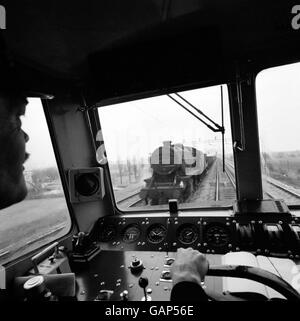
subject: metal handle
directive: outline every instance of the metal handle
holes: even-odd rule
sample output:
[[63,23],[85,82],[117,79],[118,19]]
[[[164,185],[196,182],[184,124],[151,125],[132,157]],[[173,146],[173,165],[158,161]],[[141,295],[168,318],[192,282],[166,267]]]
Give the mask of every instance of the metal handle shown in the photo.
[[287,298],[287,299],[295,301],[300,301],[300,294],[287,282],[275,274],[263,269],[249,266],[235,265],[222,265],[218,266],[210,266],[206,276],[218,276],[225,277],[244,278],[259,282],[274,289]]
[[53,249],[55,249],[55,253],[59,252],[58,251],[58,242],[56,242],[54,243],[43,250],[39,253],[32,257],[31,259],[33,266],[34,272],[37,274],[39,274],[38,263],[38,259],[44,255],[49,251]]

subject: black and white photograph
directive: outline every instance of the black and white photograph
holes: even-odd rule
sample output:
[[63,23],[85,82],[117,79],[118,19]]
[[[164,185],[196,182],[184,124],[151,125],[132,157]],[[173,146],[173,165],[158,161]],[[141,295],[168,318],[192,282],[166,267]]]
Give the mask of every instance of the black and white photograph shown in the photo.
[[219,302],[248,302],[243,305],[264,304],[300,303],[300,0],[96,0],[76,1],[0,0],[0,304],[32,306],[46,303],[48,307],[67,304],[77,308],[84,302],[89,301],[103,319],[199,319],[204,308],[217,309]]

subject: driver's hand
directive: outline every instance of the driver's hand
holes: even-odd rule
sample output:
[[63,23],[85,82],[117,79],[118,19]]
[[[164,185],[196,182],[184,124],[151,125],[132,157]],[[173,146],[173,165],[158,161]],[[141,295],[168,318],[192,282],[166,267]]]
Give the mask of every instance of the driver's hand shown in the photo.
[[204,279],[209,267],[209,263],[204,255],[198,251],[191,248],[184,249],[180,247],[177,252],[177,256],[175,260],[172,265],[171,271],[173,283],[173,285],[180,282],[185,281],[194,282],[200,284]]

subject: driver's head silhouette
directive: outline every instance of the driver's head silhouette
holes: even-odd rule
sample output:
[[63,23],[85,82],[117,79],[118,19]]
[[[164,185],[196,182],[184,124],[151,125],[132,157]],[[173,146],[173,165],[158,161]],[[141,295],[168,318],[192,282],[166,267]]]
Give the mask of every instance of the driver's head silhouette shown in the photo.
[[24,167],[23,165],[29,155],[25,152],[25,145],[29,138],[27,134],[21,129],[21,116],[25,114],[25,110],[27,102],[26,96],[19,92],[0,91],[0,146],[1,150],[0,157],[0,209],[21,201],[27,196],[27,189],[23,173]]
[[25,145],[29,138],[27,134],[21,129],[21,116],[25,114],[25,109],[28,102],[20,83],[19,78],[7,56],[3,41],[0,37],[0,126],[0,209],[4,208],[18,202],[22,201],[27,196],[27,190],[23,172],[23,165],[28,156],[25,150]]

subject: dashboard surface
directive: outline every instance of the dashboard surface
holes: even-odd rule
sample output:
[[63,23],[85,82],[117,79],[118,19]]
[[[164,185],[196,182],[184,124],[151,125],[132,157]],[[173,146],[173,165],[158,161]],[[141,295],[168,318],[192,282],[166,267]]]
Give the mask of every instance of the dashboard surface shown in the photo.
[[[171,266],[167,265],[168,261],[176,257],[176,252],[134,251],[102,251],[89,262],[77,267],[76,275],[77,287],[77,299],[80,301],[92,300],[93,301],[118,301],[122,300],[122,294],[127,291],[127,301],[143,301],[144,293],[143,289],[139,286],[139,277],[148,278],[148,285],[146,290],[152,301],[169,301],[172,288],[172,281],[170,277]],[[251,295],[255,294],[254,299],[258,299],[283,298],[280,294],[260,283],[244,279],[216,277],[207,276],[203,285],[205,291],[218,300],[241,300],[247,298],[240,295],[240,293],[247,293]],[[237,263],[244,265],[253,265],[253,258],[257,266],[278,275],[292,285],[294,276],[294,270],[300,268],[300,261],[295,262],[289,259],[277,258],[269,258],[265,256],[255,256],[246,252],[233,253],[238,254]],[[226,263],[223,255],[215,254],[208,254],[207,258],[211,266],[216,265],[220,265]],[[142,263],[143,267],[139,272],[133,272],[130,267],[137,260]]]
[[[128,300],[139,301],[145,299],[145,293],[153,300],[169,301],[172,288],[171,266],[175,259],[177,249],[190,247],[206,254],[210,266],[229,265],[239,265],[257,267],[275,274],[291,284],[298,273],[300,265],[300,218],[289,213],[233,214],[229,211],[223,210],[210,215],[209,211],[205,212],[180,212],[173,214],[168,212],[162,213],[152,213],[106,216],[99,219],[90,234],[91,240],[97,245],[98,251],[84,262],[77,262],[74,267],[78,286],[77,293],[78,300],[115,300]],[[206,292],[218,294],[218,300],[243,300],[241,293],[254,293],[261,298],[284,298],[275,291],[257,282],[229,277],[217,277],[207,276],[203,285]],[[148,285],[145,291],[139,284],[140,277],[147,278]]]

